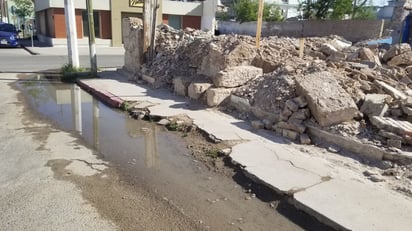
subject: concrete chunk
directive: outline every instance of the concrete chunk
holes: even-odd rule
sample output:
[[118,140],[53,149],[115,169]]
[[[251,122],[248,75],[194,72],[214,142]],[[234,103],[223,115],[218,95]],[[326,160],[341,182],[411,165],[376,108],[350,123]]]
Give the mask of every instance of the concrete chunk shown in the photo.
[[230,104],[238,110],[242,112],[250,112],[251,110],[251,106],[248,99],[237,96],[232,94],[230,97]]
[[407,98],[407,96],[403,93],[400,91],[389,85],[384,82],[377,80],[376,79],[373,83],[378,87],[380,88],[389,94],[396,99],[406,100]]
[[393,66],[405,66],[412,65],[412,51],[409,51],[394,57],[389,61],[388,60],[388,65]]
[[307,102],[304,96],[300,96],[298,97],[297,97],[293,99],[295,103],[297,103],[300,109],[301,108],[306,107],[308,103]]
[[411,48],[409,44],[405,43],[401,44],[397,44],[391,47],[383,56],[382,60],[385,62],[386,62],[396,56],[406,52],[411,51]]
[[[304,132],[306,129],[306,127],[302,124],[294,121],[290,122],[288,122],[280,121],[276,126],[283,129],[288,130],[290,130],[299,133],[304,133]],[[293,136],[294,139],[297,139],[295,138],[297,137]],[[286,134],[285,136],[287,136]]]
[[300,143],[303,144],[307,145],[311,144],[311,140],[309,136],[306,134],[301,134],[300,137]]
[[334,76],[329,72],[316,72],[297,79],[296,78],[297,90],[300,95],[304,95],[308,102],[308,104],[312,114],[321,126],[327,126],[350,120],[357,114],[358,110],[356,105],[349,94],[341,87]]
[[388,111],[389,107],[387,103],[391,101],[391,97],[390,95],[382,94],[367,94],[365,97],[365,101],[361,107],[360,111],[365,114],[369,116],[382,116]]
[[187,96],[188,92],[188,88],[190,84],[190,79],[185,77],[176,77],[173,79],[174,93],[177,95],[183,96]]
[[290,111],[294,112],[298,111],[299,107],[299,106],[294,100],[290,99],[286,101],[285,105]]
[[379,59],[379,58],[371,49],[363,47],[359,49],[359,56],[361,60],[369,61],[370,62],[374,63],[379,66],[381,66],[382,65]]
[[237,87],[241,86],[245,84],[249,81],[259,76],[263,76],[263,69],[252,66],[234,66],[236,67],[231,67],[225,70],[221,71],[214,77],[212,79],[213,82],[216,87],[224,87],[228,88]]
[[412,133],[412,123],[411,123],[407,121],[396,120],[388,117],[384,117],[374,116],[370,118],[371,123],[378,128],[381,129],[398,134],[402,136],[407,135],[411,135]]
[[207,101],[207,105],[212,107],[220,105],[221,103],[231,95],[232,89],[220,88],[211,88],[206,91]]
[[321,52],[326,55],[329,56],[337,52],[338,50],[333,46],[329,44],[323,44],[320,49]]
[[209,83],[191,83],[188,88],[188,95],[191,99],[195,99],[196,100],[200,98],[202,94],[206,92],[207,88],[208,89],[213,85]]
[[286,137],[292,140],[296,140],[298,138],[299,134],[300,133],[291,130],[285,129],[283,129],[282,132],[282,136]]

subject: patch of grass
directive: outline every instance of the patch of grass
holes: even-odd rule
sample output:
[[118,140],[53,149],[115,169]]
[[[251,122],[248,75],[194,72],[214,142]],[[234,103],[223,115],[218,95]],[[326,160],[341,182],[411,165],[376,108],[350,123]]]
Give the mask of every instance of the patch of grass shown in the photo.
[[206,153],[207,156],[214,158],[218,158],[220,155],[220,151],[217,149],[210,149],[212,150],[208,150]]
[[76,79],[80,77],[91,77],[91,74],[85,68],[79,67],[78,68],[74,67],[70,64],[65,64],[60,70],[60,71],[62,75],[62,81],[67,82],[75,82]]
[[125,101],[121,104],[120,108],[125,111],[128,111],[129,107],[130,109],[131,103],[127,101]]
[[179,125],[176,123],[171,123],[167,125],[166,128],[170,131],[178,131],[179,129]]

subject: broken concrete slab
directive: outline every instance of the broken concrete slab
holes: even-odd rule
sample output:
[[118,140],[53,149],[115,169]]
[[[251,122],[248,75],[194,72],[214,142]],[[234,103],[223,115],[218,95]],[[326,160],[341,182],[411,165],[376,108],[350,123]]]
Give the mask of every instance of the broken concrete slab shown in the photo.
[[403,44],[396,44],[393,46],[383,55],[382,60],[385,62],[389,61],[391,59],[396,56],[406,52],[411,51],[411,47],[410,45],[406,43],[401,43]]
[[206,91],[207,103],[208,106],[214,107],[219,105],[230,96],[233,89],[223,88],[211,88]]
[[[294,165],[292,161],[288,160],[286,156],[291,156],[289,150],[278,147],[275,150],[265,146],[265,144],[260,141],[254,141],[252,142],[243,143],[233,147],[230,156],[235,163],[245,166],[245,169],[249,175],[256,178],[276,191],[283,194],[290,194],[296,191],[298,191],[323,182],[322,175],[319,175],[311,170],[305,170],[304,168]],[[317,166],[318,166],[319,162],[312,162]],[[321,173],[321,167],[317,167]],[[306,161],[310,162],[308,159],[304,158]],[[300,154],[292,154],[296,156]],[[311,161],[318,161],[314,159]]]
[[328,181],[294,194],[292,201],[297,206],[305,211],[315,214],[319,220],[326,223],[339,230],[366,230],[375,231],[379,230],[383,231],[388,230],[410,230],[412,223],[412,201],[402,195],[380,189],[369,184],[353,180],[332,179]]
[[387,64],[391,66],[407,66],[412,65],[412,51],[408,51],[404,53],[403,53],[392,58]]
[[388,117],[384,117],[374,116],[370,118],[371,123],[378,128],[381,129],[398,134],[402,136],[407,135],[411,135],[412,133],[412,123],[411,123],[407,121],[396,120],[392,118]]
[[231,67],[221,71],[211,79],[216,87],[222,87],[229,88],[238,87],[243,85],[249,81],[256,78],[256,77],[264,75],[263,74],[263,69],[252,66],[234,66],[236,67]]
[[212,88],[212,84],[208,83],[191,83],[188,87],[188,94],[189,98],[194,99],[196,100],[200,98],[202,94],[206,92],[211,86]]
[[[279,128],[285,129],[287,130],[291,130],[298,133],[299,134],[300,132],[300,134],[305,132],[306,128],[307,127],[302,124],[297,122],[286,122],[282,121],[278,123],[275,125]],[[293,135],[291,138],[292,138],[293,140],[297,138]],[[287,137],[289,137],[288,135]]]
[[386,92],[396,99],[406,100],[407,98],[407,96],[402,92],[384,82],[377,80],[376,79],[373,83],[378,87]]
[[368,116],[382,116],[389,110],[388,102],[389,104],[392,98],[390,95],[382,94],[367,94],[365,97],[364,103],[362,105],[360,109],[361,112]]
[[361,156],[371,159],[378,160],[382,160],[385,155],[388,154],[385,150],[370,144],[364,144],[359,141],[331,133],[318,128],[313,126],[307,126],[308,133],[310,134],[312,138],[320,142],[324,142],[335,145]]
[[[298,93],[305,96],[312,114],[321,126],[327,126],[350,120],[355,117],[358,112],[357,106],[348,93],[341,87],[333,74],[329,72],[317,72],[296,79],[297,89]],[[332,95],[335,97],[330,97]]]

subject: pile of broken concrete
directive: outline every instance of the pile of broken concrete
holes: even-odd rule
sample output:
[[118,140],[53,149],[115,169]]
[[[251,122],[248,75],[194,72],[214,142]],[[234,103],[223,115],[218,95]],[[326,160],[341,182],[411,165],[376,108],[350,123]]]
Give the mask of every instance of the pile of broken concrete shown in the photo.
[[315,126],[324,130],[382,147],[388,147],[400,149],[407,148],[412,142],[412,78],[412,50],[409,44],[396,45],[359,43],[354,44],[336,36],[321,38],[307,38],[304,43],[303,58],[299,56],[300,39],[280,37],[263,38],[259,50],[255,46],[255,41],[253,37],[238,35],[228,35],[214,36],[210,33],[190,29],[178,30],[163,25],[158,28],[157,37],[156,58],[142,67],[142,76],[157,87],[171,87],[176,94],[189,97],[195,100],[201,100],[211,107],[221,107],[234,113],[243,119],[251,119],[253,127],[269,129],[293,140],[298,140],[305,144],[311,143],[310,137],[306,134],[308,126]]

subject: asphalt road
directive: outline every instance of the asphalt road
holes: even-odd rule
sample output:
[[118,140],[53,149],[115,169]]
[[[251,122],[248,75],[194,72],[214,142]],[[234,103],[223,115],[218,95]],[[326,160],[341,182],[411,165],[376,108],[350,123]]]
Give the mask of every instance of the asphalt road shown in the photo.
[[[23,48],[0,48],[0,72],[6,73],[9,72],[27,72],[42,71],[61,68],[64,65],[68,63],[68,58],[66,48],[39,48],[41,54],[37,55],[33,55]],[[100,68],[122,67],[124,63],[124,57],[117,49],[116,52],[105,52],[102,54],[97,53],[97,61]],[[79,58],[81,67],[89,67],[90,65],[89,57],[85,51],[85,48],[81,48],[84,49]]]

